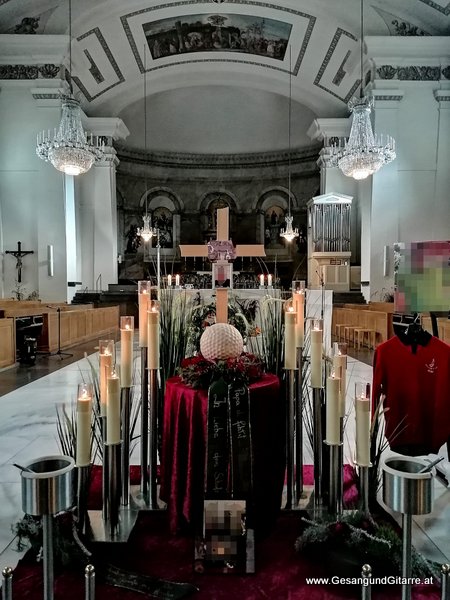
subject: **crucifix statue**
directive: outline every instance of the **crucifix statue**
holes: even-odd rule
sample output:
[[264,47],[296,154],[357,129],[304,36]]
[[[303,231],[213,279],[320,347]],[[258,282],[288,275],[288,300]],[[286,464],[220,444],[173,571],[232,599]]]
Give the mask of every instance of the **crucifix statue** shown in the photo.
[[18,248],[14,251],[5,251],[5,254],[9,254],[13,255],[16,259],[16,268],[18,273],[17,278],[18,283],[21,283],[22,279],[21,280],[22,272],[22,257],[32,253],[33,255],[34,251],[23,251],[21,248],[21,243],[19,240],[17,243]]

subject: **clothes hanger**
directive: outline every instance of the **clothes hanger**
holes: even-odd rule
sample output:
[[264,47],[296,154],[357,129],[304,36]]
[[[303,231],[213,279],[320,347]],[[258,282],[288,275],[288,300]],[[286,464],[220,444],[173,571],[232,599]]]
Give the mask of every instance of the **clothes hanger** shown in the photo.
[[432,336],[428,331],[424,330],[421,324],[419,314],[415,314],[413,322],[409,324],[403,332],[399,336],[400,339],[405,345],[409,345],[413,347],[413,353],[415,350],[418,345],[422,346],[426,346],[432,337]]

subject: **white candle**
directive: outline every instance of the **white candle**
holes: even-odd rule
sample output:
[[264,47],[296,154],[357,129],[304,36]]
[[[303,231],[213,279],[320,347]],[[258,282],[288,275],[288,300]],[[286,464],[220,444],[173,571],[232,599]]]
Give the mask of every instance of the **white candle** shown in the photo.
[[92,384],[78,384],[77,406],[76,417],[77,428],[76,439],[76,465],[79,467],[88,466],[90,463],[90,451],[91,429],[92,401]]
[[180,287],[180,276],[181,275],[177,274],[175,276],[175,285],[176,287]]
[[172,276],[170,273],[167,277],[167,283],[168,287],[171,287],[172,285]]
[[304,293],[300,292],[293,292],[293,301],[295,310],[297,315],[296,326],[296,347],[304,347],[304,302],[305,298]]
[[106,436],[106,444],[113,444],[120,443],[120,380],[114,368],[107,379],[107,389]]
[[151,301],[151,286],[150,281],[144,280],[138,282],[138,291],[139,313],[139,347],[147,347],[147,314],[149,302]]
[[134,329],[134,316],[125,316],[120,318],[121,340],[121,351],[120,355],[121,359],[121,385],[125,388],[130,388],[132,384],[133,351]]
[[148,312],[148,369],[159,369],[160,364],[159,363],[159,308],[155,302]]
[[319,325],[317,323],[311,331],[311,384],[313,388],[322,388],[322,339],[323,341],[322,333],[322,329],[319,329]]
[[262,287],[264,286],[264,275],[262,274],[260,274],[259,279],[261,288]]
[[286,313],[285,311],[285,328],[284,351],[284,369],[296,369],[296,356],[295,333],[296,314],[291,306]]
[[340,443],[340,425],[339,402],[339,397],[340,379],[333,374],[327,378],[326,399],[326,441],[330,444],[336,445]]
[[337,376],[340,380],[339,399],[339,407],[340,417],[344,417],[346,410],[346,379],[347,357],[346,355],[338,354],[333,356],[333,369]]
[[267,283],[268,287],[272,287],[273,283],[272,276],[271,274],[268,274],[267,279]]
[[100,394],[100,416],[106,416],[107,390],[107,377],[109,376],[112,366],[113,362],[113,358],[112,354],[108,349],[98,357],[100,361],[99,366]]
[[370,394],[370,384],[356,384],[355,403],[356,431],[356,463],[360,466],[370,466],[370,439],[371,417]]

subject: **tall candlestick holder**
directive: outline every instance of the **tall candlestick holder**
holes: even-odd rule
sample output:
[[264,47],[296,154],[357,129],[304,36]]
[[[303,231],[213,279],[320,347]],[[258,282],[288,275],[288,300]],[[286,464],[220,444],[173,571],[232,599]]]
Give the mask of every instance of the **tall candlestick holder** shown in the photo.
[[322,416],[322,388],[313,388],[313,441],[314,463],[314,506],[317,510],[321,506],[322,502],[323,453],[322,449],[323,439]]
[[119,524],[119,516],[121,492],[120,473],[121,475],[121,442],[111,444],[105,443],[103,447],[104,459],[103,470],[105,474],[104,481],[105,479],[107,492],[103,499],[103,519],[106,524],[105,530],[107,530],[111,538],[115,538]]
[[148,464],[149,456],[149,393],[148,380],[147,357],[147,348],[141,348],[141,428],[140,451],[140,465],[141,469],[140,486],[141,493],[145,498],[148,494],[149,480]]
[[316,511],[322,506],[323,454],[323,449],[322,402],[323,391],[322,368],[323,321],[320,319],[313,319],[311,333],[311,383],[313,398],[313,441],[314,463],[314,507]]
[[329,513],[339,520],[342,516],[343,512],[343,504],[341,483],[342,481],[342,473],[340,470],[340,461],[339,457],[342,444],[332,444],[325,442],[329,448],[329,454],[330,458],[329,465],[329,488],[328,507]]
[[78,521],[77,528],[80,533],[84,532],[87,522],[87,508],[89,492],[91,471],[91,464],[86,465],[76,465],[77,485],[77,515]]
[[158,388],[157,373],[157,369],[149,369],[149,436],[148,440],[149,460],[149,487],[148,491],[149,503],[151,509],[158,509],[157,494],[157,442],[158,438],[157,423]]
[[287,467],[286,478],[286,503],[285,508],[288,510],[296,505],[296,501],[294,489],[295,471],[295,422],[295,369],[286,369],[286,445],[286,463]]
[[296,504],[298,505],[303,495],[303,357],[304,335],[305,311],[306,288],[304,280],[294,280],[292,283],[292,296],[294,309],[296,313],[295,338],[296,340],[296,367],[297,365],[296,380],[295,413],[295,486]]
[[295,487],[296,503],[298,506],[303,494],[303,487],[304,483],[303,478],[303,348],[298,346],[297,351],[296,394],[295,397]]
[[126,507],[129,506],[130,496],[130,424],[131,402],[131,387],[124,387],[121,391],[121,415],[122,437],[121,464],[121,477],[122,489],[121,500],[122,506]]

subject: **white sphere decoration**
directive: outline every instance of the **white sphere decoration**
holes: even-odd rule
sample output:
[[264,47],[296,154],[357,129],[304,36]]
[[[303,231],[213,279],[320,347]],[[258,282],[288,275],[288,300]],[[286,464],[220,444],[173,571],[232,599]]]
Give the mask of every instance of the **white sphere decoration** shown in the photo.
[[200,350],[202,355],[208,360],[223,360],[238,357],[243,351],[243,340],[241,335],[235,327],[229,324],[223,323],[216,323],[206,328],[200,339]]

